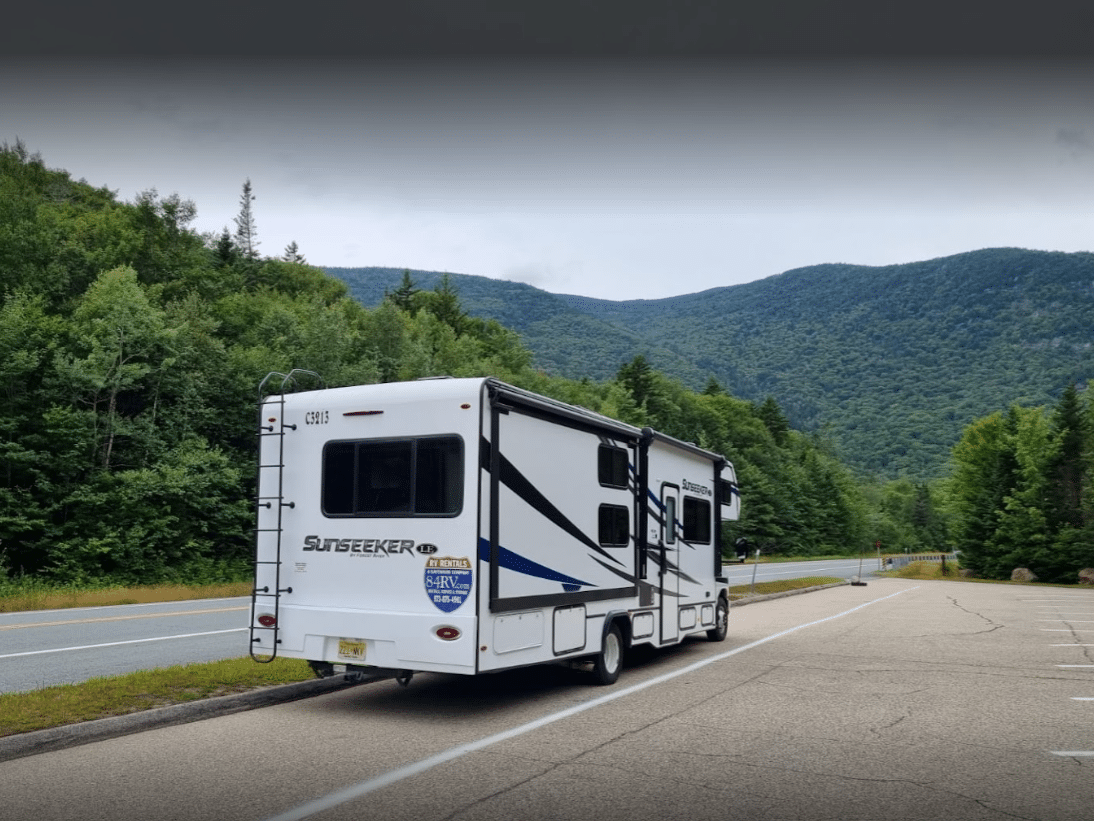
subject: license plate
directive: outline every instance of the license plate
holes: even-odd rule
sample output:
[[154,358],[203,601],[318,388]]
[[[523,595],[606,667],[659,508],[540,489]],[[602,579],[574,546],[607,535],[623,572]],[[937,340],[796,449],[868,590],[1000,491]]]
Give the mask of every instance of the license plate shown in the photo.
[[362,640],[350,639],[339,639],[338,648],[338,657],[355,660],[364,660],[366,652],[366,642]]

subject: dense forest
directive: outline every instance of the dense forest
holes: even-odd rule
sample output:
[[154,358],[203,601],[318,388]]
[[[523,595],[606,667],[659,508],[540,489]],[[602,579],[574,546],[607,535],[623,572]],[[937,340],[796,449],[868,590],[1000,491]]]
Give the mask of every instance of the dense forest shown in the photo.
[[10,577],[33,576],[59,583],[209,581],[247,577],[252,548],[256,387],[269,372],[303,368],[321,373],[329,386],[411,379],[432,375],[488,375],[640,425],[647,425],[726,454],[735,463],[744,492],[744,517],[729,535],[774,553],[815,554],[861,550],[881,531],[907,541],[919,538],[902,520],[904,493],[931,502],[927,487],[864,489],[831,453],[825,440],[794,430],[774,397],[755,402],[735,397],[712,378],[698,392],[657,370],[640,354],[617,359],[608,378],[564,378],[533,366],[533,353],[501,322],[470,315],[452,279],[444,277],[427,289],[405,274],[370,308],[351,296],[345,283],[308,264],[294,242],[278,258],[260,256],[255,192],[244,183],[234,229],[203,236],[192,229],[196,206],[179,196],[147,191],[130,203],[52,168],[20,144],[0,148],[0,367],[4,368],[0,406],[0,569]]
[[[568,377],[610,378],[620,361],[641,353],[658,369],[698,391],[712,375],[734,395],[757,403],[775,395],[795,429],[822,433],[843,460],[865,478],[928,481],[948,473],[952,447],[967,424],[1007,404],[1046,405],[1056,402],[1065,386],[1090,379],[1094,321],[1094,254],[988,249],[930,261],[880,267],[827,264],[798,269],[755,282],[663,299],[613,301],[544,293],[528,285],[452,275],[470,314],[496,319],[519,333],[542,369]],[[365,305],[377,304],[402,272],[389,269],[331,269]],[[429,284],[440,275],[412,272],[416,279]]]
[[[886,552],[960,548],[968,566],[985,576],[1004,576],[1015,562],[1027,563],[1042,577],[1072,581],[1079,566],[1094,563],[1091,487],[1094,421],[1089,392],[1060,383],[1060,399],[1032,409],[1029,391],[1011,394],[1012,409],[975,420],[952,438],[954,475],[939,482],[910,477],[870,482],[843,465],[828,434],[796,430],[782,393],[745,398],[710,373],[697,389],[632,347],[587,349],[585,366],[568,377],[536,365],[536,354],[507,323],[469,311],[461,286],[470,280],[442,274],[424,283],[406,271],[384,278],[381,298],[369,307],[353,296],[346,282],[308,264],[294,242],[278,258],[259,255],[256,195],[245,181],[233,230],[203,236],[191,228],[197,209],[178,195],[146,191],[129,203],[52,168],[20,144],[0,148],[0,511],[0,576],[79,584],[223,581],[248,577],[252,542],[257,386],[269,372],[303,368],[321,373],[329,387],[435,376],[491,376],[638,425],[647,425],[729,456],[737,468],[743,501],[743,518],[726,533],[771,554],[816,555],[870,551],[879,541]],[[529,304],[504,306],[513,323],[541,297],[519,285]],[[601,318],[588,317],[589,327],[613,328]]]
[[954,450],[956,469],[949,488],[955,526],[953,543],[961,550],[961,564],[978,575],[990,578],[1008,578],[1015,567],[1025,567],[1045,582],[1074,582],[1076,569],[1094,567],[1094,394],[1068,386],[1053,408],[1031,408],[1015,405],[985,417],[968,426]]

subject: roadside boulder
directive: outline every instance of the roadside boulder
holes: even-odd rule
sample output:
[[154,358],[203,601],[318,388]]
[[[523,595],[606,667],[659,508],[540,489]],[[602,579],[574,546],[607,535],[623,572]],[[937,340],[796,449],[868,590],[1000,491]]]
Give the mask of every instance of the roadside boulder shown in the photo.
[[1034,582],[1038,580],[1038,578],[1029,568],[1020,567],[1013,570],[1011,576],[1011,581],[1022,582]]
[[1078,571],[1079,584],[1094,585],[1094,568],[1088,567]]

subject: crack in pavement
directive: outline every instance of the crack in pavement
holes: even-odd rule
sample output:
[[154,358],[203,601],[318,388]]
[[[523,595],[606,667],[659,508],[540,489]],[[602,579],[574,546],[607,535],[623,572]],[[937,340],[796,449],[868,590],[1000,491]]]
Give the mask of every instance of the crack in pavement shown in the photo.
[[989,629],[975,631],[974,634],[980,634],[989,633],[1005,627],[1005,625],[995,622],[989,618],[978,612],[969,609],[960,604],[957,599],[951,596],[946,596],[952,605],[963,612],[981,619],[991,626]]
[[849,775],[822,770],[805,770],[800,768],[761,764],[745,761],[739,761],[738,766],[764,771],[771,771],[839,779],[847,782],[879,784],[903,784],[926,790],[932,790],[971,802],[990,812],[998,813],[1010,818],[1021,819],[1021,821],[1036,821],[1035,817],[1022,815],[1002,809],[983,800],[956,790],[944,788],[933,782],[923,782],[907,778],[887,778]]

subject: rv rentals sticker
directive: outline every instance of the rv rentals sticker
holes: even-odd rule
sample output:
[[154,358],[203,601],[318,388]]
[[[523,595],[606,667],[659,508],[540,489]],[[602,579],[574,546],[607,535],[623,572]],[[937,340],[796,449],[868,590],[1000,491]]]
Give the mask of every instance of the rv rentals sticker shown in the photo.
[[443,612],[449,613],[460,607],[470,594],[472,583],[472,565],[469,558],[461,558],[432,556],[427,559],[424,574],[425,591],[434,605]]

